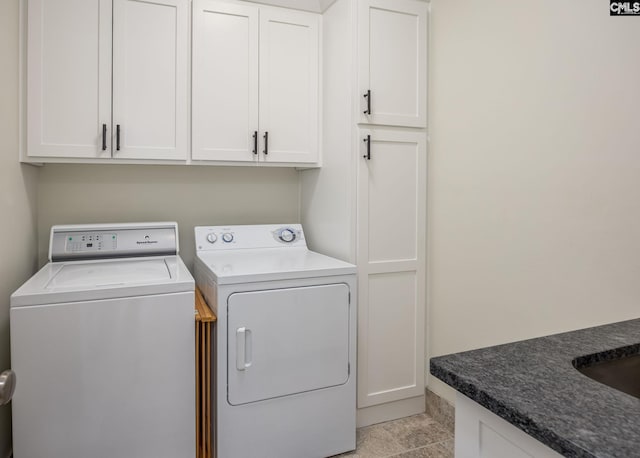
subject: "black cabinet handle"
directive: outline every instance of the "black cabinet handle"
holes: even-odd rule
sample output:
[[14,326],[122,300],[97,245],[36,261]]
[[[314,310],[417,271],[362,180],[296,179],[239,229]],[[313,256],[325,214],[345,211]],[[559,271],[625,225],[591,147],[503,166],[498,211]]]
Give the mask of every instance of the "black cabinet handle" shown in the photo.
[[116,128],[116,150],[119,151],[120,149],[120,125],[117,125]]
[[362,96],[367,100],[367,108],[364,112],[364,114],[372,115],[371,114],[371,90],[367,90],[367,93]]
[[364,139],[363,140],[367,145],[367,153],[362,157],[368,160],[371,160],[371,135],[366,135],[368,136]]
[[254,131],[253,136],[253,143],[254,141],[253,150],[253,154],[256,155],[258,154],[257,147],[258,149],[258,132],[256,131]]
[[106,137],[107,133],[107,126],[108,125],[104,124],[102,126],[102,149],[104,152],[107,148],[107,141]]
[[264,149],[263,153],[266,155],[268,155],[268,133],[266,130],[263,139],[264,137]]

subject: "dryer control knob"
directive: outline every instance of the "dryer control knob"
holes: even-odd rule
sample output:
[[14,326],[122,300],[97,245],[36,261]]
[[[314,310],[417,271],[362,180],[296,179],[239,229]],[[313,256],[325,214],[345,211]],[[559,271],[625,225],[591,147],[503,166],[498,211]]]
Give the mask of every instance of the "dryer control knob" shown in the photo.
[[209,233],[206,237],[207,241],[212,244],[216,242],[217,241],[217,237],[215,233]]
[[229,243],[233,241],[234,239],[234,237],[232,233],[223,233],[222,235],[222,239],[225,243]]
[[296,237],[296,235],[294,231],[290,229],[284,229],[280,231],[279,238],[284,242],[289,243],[294,241]]

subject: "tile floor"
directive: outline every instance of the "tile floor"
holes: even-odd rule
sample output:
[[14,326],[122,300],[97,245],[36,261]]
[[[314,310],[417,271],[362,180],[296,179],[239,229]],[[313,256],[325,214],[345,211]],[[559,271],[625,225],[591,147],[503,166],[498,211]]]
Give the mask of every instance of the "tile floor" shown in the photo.
[[421,414],[414,416],[357,429],[357,449],[353,452],[336,456],[336,458],[454,458],[454,448],[453,435],[436,421],[426,414]]

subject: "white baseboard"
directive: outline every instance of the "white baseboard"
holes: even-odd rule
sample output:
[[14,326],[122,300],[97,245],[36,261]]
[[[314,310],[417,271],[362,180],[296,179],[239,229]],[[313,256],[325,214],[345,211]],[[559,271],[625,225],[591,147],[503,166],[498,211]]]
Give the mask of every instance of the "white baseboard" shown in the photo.
[[416,397],[374,406],[363,408],[357,410],[357,427],[361,427],[393,420],[425,412],[425,396],[420,396]]

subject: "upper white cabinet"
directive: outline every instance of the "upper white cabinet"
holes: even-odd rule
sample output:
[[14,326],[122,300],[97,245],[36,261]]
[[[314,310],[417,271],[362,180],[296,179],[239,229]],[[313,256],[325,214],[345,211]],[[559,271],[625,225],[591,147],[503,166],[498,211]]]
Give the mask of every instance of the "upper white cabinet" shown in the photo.
[[266,145],[263,149],[264,160],[271,162],[295,162],[302,163],[318,161],[319,77],[319,19],[317,15],[269,8],[260,10],[260,117],[260,125]]
[[203,0],[195,0],[193,4],[192,121],[192,160],[251,161],[258,157],[257,147],[258,125],[258,9],[254,6]]
[[58,0],[54,2],[43,0],[29,0],[27,5],[27,156],[32,159],[45,158],[141,159],[170,160],[186,159],[188,147],[188,56],[189,0]]
[[427,86],[427,8],[423,2],[412,0],[360,0],[358,4],[358,84],[360,95],[359,123],[426,128]]
[[285,9],[232,3],[214,0],[193,0],[192,160],[291,163],[318,163],[319,75],[319,15],[290,11]]
[[27,30],[27,125],[27,152],[29,156],[50,157],[111,158],[111,146],[110,135],[106,136],[103,146],[103,125],[107,133],[111,133],[111,93],[112,79],[111,42],[112,0],[59,0],[55,2],[44,0],[29,0],[27,8],[28,25]]
[[113,125],[115,145],[112,149],[114,158],[131,159],[186,159],[188,148],[188,52],[189,0],[114,0],[113,35]]

